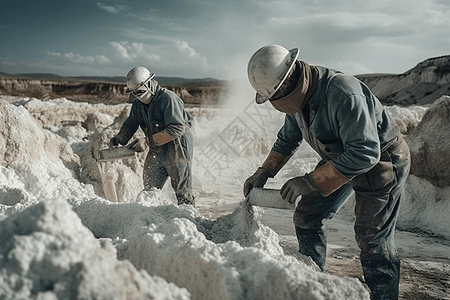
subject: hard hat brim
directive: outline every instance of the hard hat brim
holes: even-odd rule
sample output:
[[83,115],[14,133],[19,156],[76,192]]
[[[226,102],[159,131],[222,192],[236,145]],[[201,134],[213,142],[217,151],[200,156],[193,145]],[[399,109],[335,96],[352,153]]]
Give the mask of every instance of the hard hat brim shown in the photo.
[[270,97],[265,97],[261,95],[258,93],[256,93],[255,98],[256,103],[258,104],[262,104],[264,103],[270,99]]

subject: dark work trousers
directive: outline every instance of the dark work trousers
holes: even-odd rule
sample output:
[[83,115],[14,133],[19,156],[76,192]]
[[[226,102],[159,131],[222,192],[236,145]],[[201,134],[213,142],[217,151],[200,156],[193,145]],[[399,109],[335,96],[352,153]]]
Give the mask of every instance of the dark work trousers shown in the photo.
[[[294,222],[299,243],[299,252],[312,258],[320,268],[324,271],[326,258],[326,234],[322,227],[327,221],[331,219],[354,192],[356,201],[355,213],[356,219],[354,227],[356,240],[361,251],[360,258],[366,282],[371,291],[371,299],[398,299],[400,268],[400,263],[394,243],[394,233],[400,205],[402,188],[410,171],[410,155],[408,146],[403,139],[399,138],[395,143],[382,153],[379,163],[366,173],[358,176],[326,198],[317,192],[303,196],[298,205],[294,214]],[[325,161],[321,161],[318,166],[322,165]]]
[[178,204],[190,204],[195,206],[195,198],[192,191],[192,172],[191,159],[182,163],[171,164],[165,166],[158,156],[151,152],[148,153],[144,166],[143,178],[144,186],[144,190],[149,190],[155,187],[161,190],[169,177],[170,177],[172,187],[175,192]]

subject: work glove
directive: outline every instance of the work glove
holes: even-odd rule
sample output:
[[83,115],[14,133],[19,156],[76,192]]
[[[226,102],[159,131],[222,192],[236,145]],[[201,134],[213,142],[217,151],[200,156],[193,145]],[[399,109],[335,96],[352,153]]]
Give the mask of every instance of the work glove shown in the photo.
[[132,150],[136,152],[143,152],[149,147],[148,140],[147,138],[141,138],[132,142],[128,147]]
[[154,139],[153,135],[149,137],[147,143],[148,141],[149,150],[152,151],[156,151],[160,146],[157,145]]
[[282,198],[287,200],[290,203],[294,203],[299,196],[309,194],[317,189],[309,175],[310,174],[305,174],[307,175],[292,178],[285,183],[281,189],[281,194]]
[[270,172],[264,168],[260,167],[261,168],[258,168],[256,172],[245,181],[243,189],[244,196],[247,196],[252,188],[254,187],[258,187],[262,188],[265,184],[270,176]]
[[110,139],[110,148],[113,148],[118,146],[119,144],[124,145],[129,141],[125,140],[124,136],[120,134],[119,134]]

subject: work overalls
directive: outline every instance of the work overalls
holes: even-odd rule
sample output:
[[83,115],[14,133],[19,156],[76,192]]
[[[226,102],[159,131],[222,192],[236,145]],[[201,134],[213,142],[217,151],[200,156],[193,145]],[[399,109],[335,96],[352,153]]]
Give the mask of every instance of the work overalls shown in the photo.
[[304,139],[322,158],[316,168],[330,161],[338,171],[348,178],[349,182],[327,197],[322,196],[318,191],[302,196],[294,214],[294,223],[301,253],[310,256],[324,271],[326,255],[326,236],[322,226],[334,216],[355,191],[356,205],[355,211],[356,219],[354,224],[356,240],[361,250],[360,257],[366,281],[372,293],[372,299],[398,299],[398,293],[400,264],[394,243],[394,235],[401,199],[402,188],[410,169],[410,159],[409,148],[401,136],[395,122],[368,88],[354,77],[338,74],[333,70],[318,66],[319,80],[316,90],[305,107],[294,115],[286,115],[285,124],[278,134],[278,138],[272,150],[285,155],[292,155]]
[[145,190],[149,190],[155,187],[161,190],[169,177],[177,198],[178,204],[191,204],[195,205],[195,198],[192,192],[192,169],[193,147],[193,136],[191,130],[193,119],[191,115],[185,110],[183,102],[174,92],[165,89],[158,86],[155,94],[152,100],[149,104],[145,104],[137,100],[134,100],[129,116],[123,125],[125,129],[133,134],[140,125],[148,139],[152,138],[152,135],[161,131],[166,130],[173,140],[159,147],[150,147],[149,151],[144,164],[143,181]]

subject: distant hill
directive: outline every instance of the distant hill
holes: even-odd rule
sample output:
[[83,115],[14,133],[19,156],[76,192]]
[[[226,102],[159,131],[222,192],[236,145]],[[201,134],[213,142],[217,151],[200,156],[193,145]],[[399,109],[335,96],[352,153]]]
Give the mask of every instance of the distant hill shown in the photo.
[[[0,72],[0,94],[6,95],[32,97],[45,100],[64,97],[73,101],[80,101],[94,103],[107,103],[112,104],[128,102],[128,96],[125,92],[126,88],[125,84],[126,78],[122,77],[77,76],[67,77],[44,73],[36,74],[31,73],[19,74],[8,74]],[[365,82],[383,104],[404,106],[415,105],[425,105],[433,102],[444,95],[450,95],[450,55],[427,59],[419,63],[413,68],[402,74],[363,74],[354,76]],[[211,78],[190,79],[177,77],[155,77],[161,86],[171,89],[181,97],[185,103],[195,105],[217,105],[230,87],[230,82]]]
[[53,80],[66,80],[66,78],[65,77],[54,74],[48,73],[33,73],[15,74],[11,74],[0,72],[0,75],[4,77],[14,78],[23,79],[34,79]]
[[356,77],[363,81],[385,105],[400,105],[405,106],[417,104],[418,105],[423,105],[432,103],[443,95],[450,95],[450,55],[447,55],[428,59],[418,64],[413,68],[402,74],[369,74],[357,75]]
[[[11,74],[0,72],[0,76],[19,79],[27,79],[50,80],[79,81],[99,82],[108,83],[126,83],[126,76],[110,76],[112,77],[104,76],[60,76],[55,74],[49,73],[31,73]],[[214,78],[197,78],[193,79],[177,77],[172,77],[156,76],[155,79],[158,83],[162,85],[177,86],[182,86],[194,84],[205,83],[214,83],[222,81]]]
[[[0,72],[0,94],[15,96],[33,97],[44,100],[64,97],[73,101],[95,103],[103,103],[114,104],[125,103],[129,100],[129,95],[125,93],[126,87],[126,77],[107,77],[81,76],[65,77],[53,74],[43,73],[8,74]],[[228,86],[227,82],[212,78],[194,79],[190,79],[175,77],[155,77],[161,86],[172,90],[180,96],[187,105],[217,105]]]

